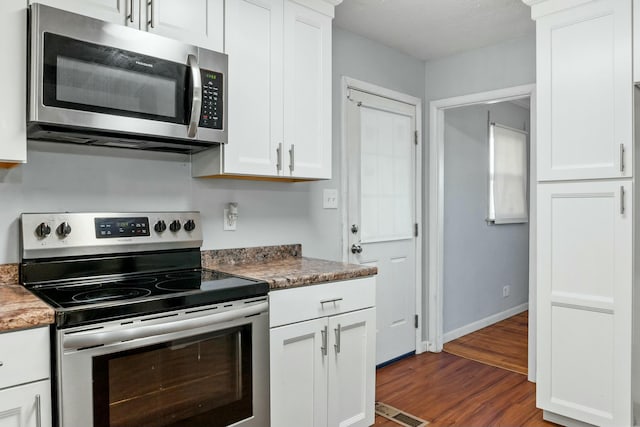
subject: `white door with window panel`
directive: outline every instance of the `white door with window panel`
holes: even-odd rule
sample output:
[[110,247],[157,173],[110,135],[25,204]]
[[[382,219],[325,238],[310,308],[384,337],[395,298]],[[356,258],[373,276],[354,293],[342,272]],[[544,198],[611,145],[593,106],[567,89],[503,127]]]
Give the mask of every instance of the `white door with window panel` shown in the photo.
[[350,89],[346,112],[348,187],[349,262],[377,266],[377,332],[376,363],[380,364],[416,350],[415,332],[416,252],[416,187],[416,106]]

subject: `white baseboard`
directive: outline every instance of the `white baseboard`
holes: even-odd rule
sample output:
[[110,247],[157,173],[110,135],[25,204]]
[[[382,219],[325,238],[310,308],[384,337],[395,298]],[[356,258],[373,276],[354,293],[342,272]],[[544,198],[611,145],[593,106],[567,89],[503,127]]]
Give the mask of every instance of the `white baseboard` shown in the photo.
[[446,333],[443,336],[443,344],[468,334],[476,331],[493,324],[528,310],[529,303],[525,303],[504,311],[487,317],[466,325],[462,327]]

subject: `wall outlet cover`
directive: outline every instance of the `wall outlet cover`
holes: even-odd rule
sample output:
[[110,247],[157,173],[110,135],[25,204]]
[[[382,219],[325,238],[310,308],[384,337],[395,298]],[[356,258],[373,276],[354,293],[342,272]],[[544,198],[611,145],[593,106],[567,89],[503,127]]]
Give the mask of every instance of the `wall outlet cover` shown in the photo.
[[229,215],[229,209],[225,207],[224,211],[223,220],[223,230],[226,231],[236,231],[237,227],[237,219],[231,222],[229,222],[228,213]]
[[323,209],[338,209],[338,193],[337,189],[323,189]]
[[505,298],[509,296],[510,294],[510,285],[508,285],[503,287],[503,297]]

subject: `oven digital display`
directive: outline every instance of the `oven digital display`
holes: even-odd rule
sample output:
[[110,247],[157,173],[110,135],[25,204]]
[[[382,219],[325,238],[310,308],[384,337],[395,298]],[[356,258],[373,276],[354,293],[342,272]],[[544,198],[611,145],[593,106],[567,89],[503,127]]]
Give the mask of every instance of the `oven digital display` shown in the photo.
[[95,231],[97,239],[106,238],[135,237],[150,236],[149,220],[148,217],[134,217],[132,218],[95,218]]

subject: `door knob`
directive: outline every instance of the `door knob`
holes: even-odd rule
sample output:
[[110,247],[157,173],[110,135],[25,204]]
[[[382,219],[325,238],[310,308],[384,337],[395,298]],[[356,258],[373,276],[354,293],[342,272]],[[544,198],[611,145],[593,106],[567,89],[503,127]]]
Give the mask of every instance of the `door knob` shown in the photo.
[[353,244],[351,247],[351,252],[354,254],[358,254],[362,253],[363,249],[362,249],[361,245]]

